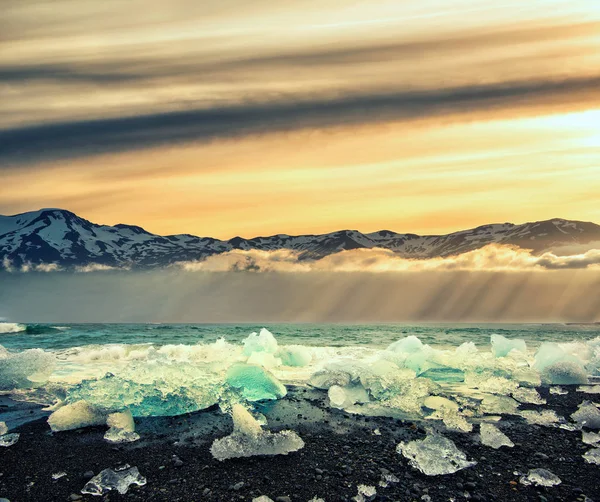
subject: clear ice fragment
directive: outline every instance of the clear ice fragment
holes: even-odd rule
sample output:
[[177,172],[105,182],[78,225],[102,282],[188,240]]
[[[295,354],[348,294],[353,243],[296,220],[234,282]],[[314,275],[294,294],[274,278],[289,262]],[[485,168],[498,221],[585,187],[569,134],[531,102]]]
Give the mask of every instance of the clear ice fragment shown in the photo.
[[109,427],[108,431],[104,434],[104,439],[109,442],[116,443],[133,442],[139,439],[140,437],[135,431],[135,425],[133,417],[129,410],[125,410],[124,412],[113,413],[108,415],[106,423]]
[[503,433],[498,429],[495,425],[486,423],[481,423],[480,428],[480,435],[482,444],[497,449],[503,446],[514,447],[514,443]]
[[227,373],[227,383],[232,387],[240,390],[244,398],[250,401],[269,400],[274,400],[285,396],[287,393],[286,387],[270,373],[261,366],[239,363],[231,366]]
[[532,410],[524,410],[519,413],[529,424],[534,425],[539,425],[550,426],[557,423],[561,420],[557,415],[555,411],[551,410],[544,410],[540,411]]
[[88,494],[100,496],[107,493],[112,490],[116,490],[121,494],[125,494],[131,485],[145,486],[147,480],[140,474],[137,467],[129,467],[127,464],[124,468],[115,470],[109,469],[105,469],[91,479],[84,487],[81,491],[82,494]]
[[584,401],[579,405],[578,410],[571,415],[571,418],[576,422],[582,427],[593,429],[600,429],[600,410],[592,403],[588,401]]
[[597,433],[582,431],[582,443],[590,445],[594,445],[600,442],[600,433]]
[[509,339],[501,335],[493,334],[491,338],[492,353],[498,358],[507,356],[512,350],[516,350],[521,352],[526,353],[527,350],[526,343],[523,339]]
[[376,487],[362,484],[357,486],[357,495],[352,499],[356,502],[365,502],[374,500],[376,496]]
[[476,462],[467,460],[466,456],[462,451],[458,450],[456,446],[452,441],[437,433],[428,433],[425,439],[411,441],[407,443],[401,442],[397,447],[397,451],[407,458],[411,466],[430,476],[448,474],[453,473],[465,468],[473,466]]
[[569,391],[559,386],[552,386],[554,387],[550,387],[549,392],[550,394],[557,395],[567,395]]
[[229,458],[246,457],[258,455],[284,455],[300,449],[304,446],[304,442],[295,432],[287,430],[275,433],[263,430],[259,422],[240,404],[234,404],[232,408],[232,415],[234,423],[234,429],[231,435],[214,441],[211,447],[211,455],[221,461]]
[[566,352],[559,344],[552,342],[545,342],[539,348],[535,355],[534,368],[540,372],[544,383],[564,385],[571,384],[587,384],[588,378],[584,363],[577,357]]
[[546,404],[546,400],[542,398],[536,390],[531,388],[526,388],[520,387],[512,392],[512,397],[521,403],[538,404]]
[[52,474],[52,478],[53,480],[57,480],[63,477],[67,476],[67,473],[63,471],[60,472]]
[[591,464],[600,465],[600,448],[593,448],[584,454],[583,457],[586,462]]
[[522,476],[520,479],[520,483],[526,486],[533,485],[539,486],[550,487],[555,486],[561,483],[560,478],[550,471],[542,468],[537,468],[535,469],[531,469],[526,476]]
[[9,447],[15,444],[19,440],[20,434],[18,433],[8,433],[10,434],[5,434],[1,436],[0,437],[0,447]]

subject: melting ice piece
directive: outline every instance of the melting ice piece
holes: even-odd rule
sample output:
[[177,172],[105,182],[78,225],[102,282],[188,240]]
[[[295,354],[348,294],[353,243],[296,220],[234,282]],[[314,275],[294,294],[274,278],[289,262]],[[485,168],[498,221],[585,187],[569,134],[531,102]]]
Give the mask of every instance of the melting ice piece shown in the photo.
[[335,385],[329,388],[328,395],[331,406],[341,409],[351,406],[357,403],[364,403],[369,401],[369,397],[367,392],[362,385],[358,385],[343,387]]
[[0,422],[0,436],[6,434],[8,431],[8,427],[7,427],[5,422]]
[[540,371],[544,383],[551,384],[586,384],[588,381],[588,376],[583,362],[575,356],[566,352],[559,344],[552,342],[545,342],[539,348],[535,355],[535,359],[534,368]]
[[12,433],[8,434],[5,434],[1,436],[0,437],[0,447],[9,447],[15,444],[19,440],[20,434],[18,433]]
[[595,385],[591,386],[587,385],[589,386],[579,386],[577,389],[578,392],[581,392],[591,394],[600,394],[600,385]]
[[342,387],[349,385],[351,378],[347,372],[337,370],[333,371],[327,370],[320,370],[312,375],[309,380],[309,384],[319,389],[326,390],[335,385]]
[[232,416],[234,423],[234,429],[231,435],[214,441],[211,447],[212,456],[221,461],[229,458],[246,457],[257,455],[271,455],[286,454],[301,449],[304,445],[303,440],[294,432],[289,430],[273,433],[263,430],[259,422],[240,404],[234,404],[232,408]]
[[395,484],[399,482],[400,481],[398,477],[391,473],[387,473],[383,474],[381,479],[378,485],[384,488],[388,487],[391,484]]
[[503,446],[514,447],[514,443],[503,433],[495,426],[492,424],[485,423],[481,423],[480,428],[480,432],[481,442],[485,445],[497,449]]
[[109,414],[106,422],[110,429],[105,433],[104,438],[107,442],[117,443],[132,442],[137,440],[141,437],[135,431],[135,425],[133,417],[130,411],[128,409],[127,411]]
[[519,413],[529,424],[536,425],[542,425],[549,426],[559,422],[561,420],[553,410],[544,410],[540,411],[530,410],[524,410]]
[[593,448],[584,454],[583,457],[586,462],[591,464],[600,465],[600,448]]
[[592,429],[600,429],[600,410],[592,403],[588,401],[584,401],[579,405],[578,410],[571,415],[571,418],[581,426]]
[[539,404],[546,404],[546,400],[542,398],[539,394],[535,389],[519,387],[512,392],[512,397],[518,401],[522,403]]
[[46,382],[53,370],[56,364],[56,360],[53,355],[40,349],[31,349],[16,353],[10,352],[0,345],[0,390],[11,390],[17,388],[31,388]]
[[466,455],[458,449],[452,441],[437,433],[428,433],[425,439],[412,441],[407,443],[401,442],[397,447],[397,452],[401,454],[408,459],[411,466],[430,476],[435,475],[440,475],[453,473],[465,468],[473,466],[476,462],[467,460]]
[[549,389],[549,393],[555,395],[566,395],[568,394],[568,390],[561,388],[563,387],[558,386],[554,386]]
[[274,400],[285,396],[287,393],[285,386],[270,373],[260,366],[239,363],[231,366],[227,373],[226,379],[230,386],[236,388],[240,389],[244,398],[250,401],[269,400]]
[[103,425],[106,420],[106,413],[84,401],[79,401],[63,406],[52,413],[48,418],[48,422],[53,432],[69,430],[96,425]]
[[526,342],[522,339],[509,339],[501,335],[493,334],[491,338],[492,353],[498,358],[507,356],[512,350],[516,350],[524,353],[527,351]]
[[260,496],[252,499],[252,502],[274,502],[272,499],[267,496],[263,495]]
[[67,476],[67,473],[63,471],[60,472],[52,474],[52,478],[53,480],[57,480],[63,477]]
[[549,487],[559,485],[561,482],[560,478],[550,471],[542,468],[530,469],[527,475],[520,478],[520,483],[526,486],[532,485]]
[[376,496],[376,489],[374,486],[364,485],[362,484],[357,487],[358,494],[352,499],[356,502],[364,502],[373,500]]
[[147,480],[140,474],[137,467],[131,467],[126,464],[123,468],[114,470],[110,469],[105,469],[88,481],[88,482],[81,491],[81,494],[102,495],[112,490],[116,490],[121,494],[125,494],[131,485],[145,486]]
[[493,415],[500,414],[518,415],[519,413],[518,406],[519,408],[519,403],[512,398],[505,396],[500,396],[488,395],[483,398],[480,408],[480,411],[484,413]]
[[582,432],[582,443],[590,445],[594,445],[600,442],[600,433],[587,432],[583,431]]

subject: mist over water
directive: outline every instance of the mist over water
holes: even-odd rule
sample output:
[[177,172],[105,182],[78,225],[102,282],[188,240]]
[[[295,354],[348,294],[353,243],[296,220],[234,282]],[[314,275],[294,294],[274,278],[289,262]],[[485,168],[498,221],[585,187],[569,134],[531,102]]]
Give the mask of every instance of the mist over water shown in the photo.
[[311,272],[307,273],[279,272],[193,272],[171,269],[146,272],[97,272],[85,274],[58,273],[0,274],[0,317],[12,322],[165,322],[195,323],[336,322],[593,322],[600,320],[600,270],[512,271],[508,272],[458,271],[372,273],[350,272]]

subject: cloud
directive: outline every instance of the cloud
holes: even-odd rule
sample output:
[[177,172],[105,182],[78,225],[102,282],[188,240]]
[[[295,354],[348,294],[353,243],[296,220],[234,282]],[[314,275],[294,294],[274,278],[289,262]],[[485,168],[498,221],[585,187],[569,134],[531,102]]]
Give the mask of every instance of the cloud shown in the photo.
[[392,251],[385,249],[359,249],[342,251],[317,260],[305,260],[300,253],[288,250],[267,251],[255,250],[236,250],[211,256],[202,261],[180,262],[175,266],[187,271],[222,272],[235,272],[239,271],[252,272],[361,272],[376,273],[393,272],[468,271],[534,271],[568,269],[582,269],[600,266],[600,249],[593,249],[581,254],[566,256],[558,256],[551,252],[537,256],[526,250],[512,246],[492,244],[482,248],[453,256],[427,259],[409,259],[400,257]]
[[2,260],[0,269],[12,274],[17,273],[21,273],[40,272],[44,273],[59,272],[63,272],[67,270],[71,270],[78,273],[84,273],[108,271],[126,271],[130,269],[126,267],[115,267],[102,264],[92,263],[75,267],[71,269],[66,269],[55,263],[42,263],[34,264],[30,262],[26,262],[18,267],[13,264],[12,260],[5,256]]
[[589,105],[596,99],[600,100],[600,76],[592,77],[476,85],[429,90],[406,90],[291,102],[267,102],[116,118],[44,124],[0,131],[0,159],[7,167],[12,163],[75,157],[153,147],[163,145],[309,128],[314,128],[416,119],[422,117],[487,110],[495,110],[513,106],[534,107],[547,102],[555,104],[576,102],[586,96]]

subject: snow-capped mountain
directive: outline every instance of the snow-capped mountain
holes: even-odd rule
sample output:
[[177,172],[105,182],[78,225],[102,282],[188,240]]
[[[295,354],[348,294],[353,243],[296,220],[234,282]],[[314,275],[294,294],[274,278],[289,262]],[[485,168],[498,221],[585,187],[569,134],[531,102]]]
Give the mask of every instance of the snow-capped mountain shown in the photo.
[[63,268],[93,264],[115,267],[148,268],[163,267],[176,262],[199,260],[211,255],[237,249],[279,250],[288,249],[300,252],[302,257],[318,258],[344,250],[376,247],[390,249],[404,257],[425,258],[452,255],[479,248],[491,243],[510,244],[533,250],[537,253],[560,246],[577,244],[583,245],[600,240],[600,226],[593,223],[555,219],[518,225],[508,223],[487,225],[446,235],[421,236],[413,234],[401,234],[386,230],[365,234],[352,229],[317,235],[290,236],[285,234],[247,239],[237,237],[224,241],[206,237],[198,237],[186,234],[163,236],[152,234],[137,226],[119,224],[112,226],[94,224],[68,211],[60,209],[43,209],[11,216],[0,216],[0,263],[18,268],[24,265],[55,264]]

